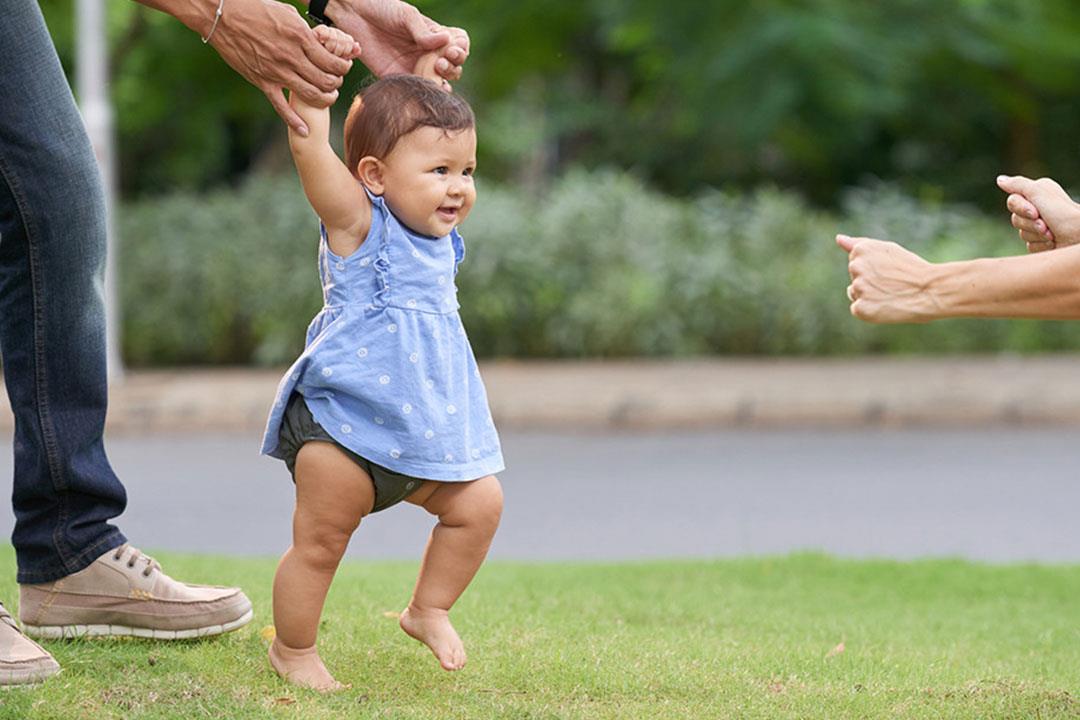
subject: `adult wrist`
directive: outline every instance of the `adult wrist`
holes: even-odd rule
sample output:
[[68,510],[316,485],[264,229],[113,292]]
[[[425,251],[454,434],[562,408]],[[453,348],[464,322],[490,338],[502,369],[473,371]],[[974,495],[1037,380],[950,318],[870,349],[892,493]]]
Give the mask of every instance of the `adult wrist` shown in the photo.
[[210,32],[221,0],[138,0],[141,4],[173,16],[188,28],[202,37],[206,37]]
[[[340,25],[341,21],[351,15],[359,15],[360,13],[358,6],[362,4],[359,0],[325,0],[323,15],[335,25]],[[305,0],[310,12],[311,6],[313,3],[309,0]]]
[[962,312],[963,302],[963,292],[967,282],[963,278],[965,263],[932,263],[928,262],[918,298],[919,307],[914,309],[926,320],[939,319],[956,316]]
[[309,0],[307,15],[310,19],[318,23],[333,27],[334,23],[327,14],[327,10],[328,0]]
[[1064,222],[1062,227],[1054,230],[1056,238],[1065,242],[1060,244],[1080,244],[1080,205],[1074,202],[1071,209],[1072,211]]

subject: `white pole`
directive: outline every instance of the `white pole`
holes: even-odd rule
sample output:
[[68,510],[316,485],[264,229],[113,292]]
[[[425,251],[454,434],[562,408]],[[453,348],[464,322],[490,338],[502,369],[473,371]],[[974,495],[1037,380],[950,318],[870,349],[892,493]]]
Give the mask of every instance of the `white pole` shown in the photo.
[[113,143],[113,115],[108,92],[107,44],[105,16],[105,4],[103,0],[77,0],[77,88],[83,117],[103,177],[107,215],[107,260],[105,284],[105,296],[107,331],[107,363],[109,380],[114,383],[122,380],[124,371],[119,349],[119,304],[116,289],[115,261],[117,250],[113,219],[115,188],[115,171]]

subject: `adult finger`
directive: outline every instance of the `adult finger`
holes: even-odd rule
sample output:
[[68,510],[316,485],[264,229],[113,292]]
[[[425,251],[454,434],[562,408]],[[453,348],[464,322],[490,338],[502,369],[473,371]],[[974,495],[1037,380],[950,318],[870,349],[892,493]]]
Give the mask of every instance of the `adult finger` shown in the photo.
[[1025,196],[1013,193],[1009,195],[1006,201],[1006,206],[1008,210],[1016,215],[1028,218],[1035,219],[1040,215],[1035,205],[1028,200]]
[[849,310],[852,316],[861,320],[867,320],[865,308],[865,301],[858,299],[851,303]]
[[445,48],[444,56],[450,63],[461,66],[464,63],[468,56],[468,51],[452,42]]
[[435,71],[446,80],[457,80],[461,78],[462,74],[462,68],[449,62],[446,58],[439,58],[435,64]]
[[1025,230],[1020,230],[1018,234],[1023,241],[1027,244],[1038,244],[1047,243],[1056,244],[1056,240],[1052,237],[1048,237],[1044,234]]
[[406,28],[414,40],[421,49],[429,51],[444,47],[450,42],[452,36],[449,30],[431,20],[414,8],[410,8],[405,17]]
[[841,234],[836,235],[836,242],[840,248],[846,252],[851,253],[855,248],[864,238],[857,238]]
[[306,124],[301,118],[289,105],[285,98],[281,88],[271,88],[263,92],[279,116],[295,131],[303,137],[308,137],[309,130]]
[[1027,241],[1026,246],[1029,253],[1037,253],[1055,249],[1057,243],[1043,239],[1035,241]]
[[[338,88],[343,84],[343,77],[352,68],[352,61],[341,57],[329,51],[322,45],[317,42],[313,45],[304,44],[305,54],[309,62],[298,62],[294,68],[298,75],[310,84],[325,92],[329,92]],[[324,69],[319,60],[329,58],[334,60],[334,69]]]
[[454,27],[450,27],[446,29],[451,34],[451,43],[465,52],[465,58],[462,58],[462,63],[469,53],[471,46],[470,37],[465,29]]
[[1030,196],[1035,188],[1035,181],[1024,176],[1012,176],[1000,175],[997,179],[997,184],[999,188],[1008,193]]
[[298,75],[294,74],[292,76],[285,79],[286,86],[293,92],[295,92],[307,103],[316,107],[329,107],[335,103],[339,94],[337,89],[325,92],[309,83]]
[[1011,224],[1020,231],[1044,236],[1048,239],[1052,239],[1052,234],[1045,222],[1041,218],[1033,220],[1013,213],[1010,218]]

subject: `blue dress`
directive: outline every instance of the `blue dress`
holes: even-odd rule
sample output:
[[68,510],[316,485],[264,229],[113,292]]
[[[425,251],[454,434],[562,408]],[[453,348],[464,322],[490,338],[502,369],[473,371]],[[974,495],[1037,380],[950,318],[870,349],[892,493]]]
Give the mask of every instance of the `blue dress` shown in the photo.
[[276,457],[280,425],[287,401],[293,392],[302,394],[315,420],[342,446],[393,471],[422,479],[467,482],[504,469],[499,439],[488,406],[486,393],[458,311],[455,275],[464,254],[464,243],[456,230],[439,239],[421,235],[405,227],[390,211],[381,197],[368,194],[372,204],[371,228],[362,246],[348,257],[339,257],[329,249],[325,227],[320,230],[319,266],[325,305],[308,327],[305,349],[281,380],[262,443],[262,453]]

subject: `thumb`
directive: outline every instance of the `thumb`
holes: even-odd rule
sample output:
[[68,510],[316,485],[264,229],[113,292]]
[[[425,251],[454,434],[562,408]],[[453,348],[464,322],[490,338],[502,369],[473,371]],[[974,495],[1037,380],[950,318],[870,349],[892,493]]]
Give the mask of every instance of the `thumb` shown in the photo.
[[858,239],[842,234],[838,234],[836,237],[836,242],[838,246],[846,252],[850,253],[858,243]]
[[1013,176],[1001,175],[997,177],[997,184],[1000,189],[1009,194],[1017,194],[1030,196],[1035,187],[1034,181],[1024,176]]
[[435,50],[445,46],[451,41],[451,34],[446,30],[430,22],[422,15],[418,13],[411,17],[408,23],[408,29],[420,49],[427,51]]

